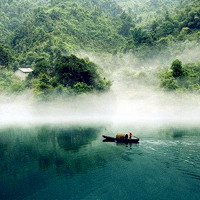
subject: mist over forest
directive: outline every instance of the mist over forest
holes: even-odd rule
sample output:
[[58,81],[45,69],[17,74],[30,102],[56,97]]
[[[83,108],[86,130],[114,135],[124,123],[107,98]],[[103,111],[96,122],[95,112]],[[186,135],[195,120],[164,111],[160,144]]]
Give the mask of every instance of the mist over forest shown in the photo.
[[[73,0],[0,0],[0,101],[1,123],[21,123],[74,121],[78,120],[83,121],[140,121],[180,122],[191,121],[199,123],[200,104],[200,7],[200,0],[194,0]],[[31,73],[23,72],[24,69],[31,69]]]

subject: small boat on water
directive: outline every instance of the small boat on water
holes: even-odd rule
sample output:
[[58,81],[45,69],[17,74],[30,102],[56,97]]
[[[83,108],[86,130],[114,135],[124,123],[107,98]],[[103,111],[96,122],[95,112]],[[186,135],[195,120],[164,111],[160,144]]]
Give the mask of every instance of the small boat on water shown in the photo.
[[126,143],[139,143],[139,138],[136,137],[131,139],[126,139],[111,137],[107,136],[103,135],[102,135],[104,139],[105,137],[105,141],[113,142]]

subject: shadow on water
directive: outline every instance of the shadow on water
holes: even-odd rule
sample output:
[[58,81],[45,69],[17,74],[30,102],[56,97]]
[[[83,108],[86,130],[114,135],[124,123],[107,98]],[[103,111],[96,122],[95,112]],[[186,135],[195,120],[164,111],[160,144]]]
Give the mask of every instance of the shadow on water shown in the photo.
[[105,139],[101,141],[104,143],[114,143],[117,145],[115,146],[122,147],[126,147],[130,149],[132,149],[132,147],[139,145],[139,141],[138,143],[134,143],[122,142],[117,142]]

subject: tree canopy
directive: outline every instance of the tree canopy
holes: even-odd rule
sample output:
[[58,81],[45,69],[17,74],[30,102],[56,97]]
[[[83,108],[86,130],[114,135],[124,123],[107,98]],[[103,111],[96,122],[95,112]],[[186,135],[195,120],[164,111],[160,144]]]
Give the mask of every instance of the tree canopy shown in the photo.
[[[1,70],[8,70],[11,74],[20,67],[30,67],[34,69],[33,73],[29,75],[25,82],[19,80],[9,75],[3,82],[2,78],[2,85],[9,85],[10,82],[21,84],[20,88],[27,89],[33,89],[37,95],[46,96],[52,93],[76,94],[108,90],[111,86],[111,81],[107,80],[102,74],[99,67],[94,63],[86,59],[78,58],[79,52],[103,53],[105,55],[121,55],[131,53],[139,60],[138,63],[148,63],[148,59],[157,58],[162,58],[163,62],[174,59],[179,52],[180,55],[191,41],[197,47],[200,42],[200,7],[199,0],[97,0],[2,0],[0,3],[0,64]],[[161,87],[170,89],[170,90],[198,88],[197,74],[199,69],[198,64],[182,64],[180,60],[175,60],[167,71],[160,74]],[[184,44],[181,47],[175,44],[178,43]],[[196,79],[191,79],[192,75]]]

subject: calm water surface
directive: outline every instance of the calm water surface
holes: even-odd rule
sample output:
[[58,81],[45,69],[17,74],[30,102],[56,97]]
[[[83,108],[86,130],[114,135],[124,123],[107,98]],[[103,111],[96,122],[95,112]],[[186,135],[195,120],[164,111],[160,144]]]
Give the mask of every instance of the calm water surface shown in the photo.
[[0,131],[0,200],[80,200],[84,199],[121,200],[132,199],[145,200],[150,199],[163,200],[167,199],[188,200],[200,200],[200,129],[196,128],[177,128],[171,127],[155,129],[150,128],[136,127],[135,131],[142,141],[138,144],[134,144],[130,145],[102,142],[101,134],[114,135],[118,129],[108,126],[94,126],[90,127],[82,126],[40,126],[42,127],[24,128],[2,128]]

